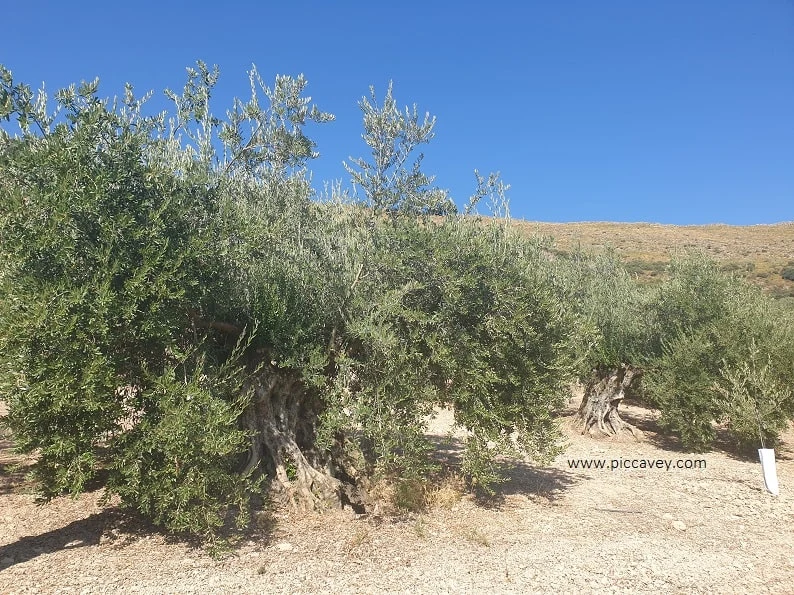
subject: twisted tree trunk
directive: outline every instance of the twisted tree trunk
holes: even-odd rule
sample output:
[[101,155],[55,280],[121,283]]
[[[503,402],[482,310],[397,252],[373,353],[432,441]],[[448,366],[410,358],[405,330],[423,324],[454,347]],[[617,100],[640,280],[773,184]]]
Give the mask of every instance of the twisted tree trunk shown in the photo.
[[621,402],[625,397],[625,392],[639,374],[637,370],[630,366],[624,364],[619,367],[608,369],[595,369],[585,388],[584,396],[578,412],[578,418],[583,427],[582,433],[608,435],[614,435],[626,430],[630,431],[634,437],[639,439],[642,435],[641,431],[621,418],[618,409]]
[[271,478],[271,491],[277,498],[302,510],[338,509],[346,504],[363,513],[362,498],[355,483],[356,472],[347,467],[341,452],[318,452],[315,442],[315,428],[321,406],[316,397],[307,392],[300,381],[287,371],[279,370],[271,366],[265,366],[253,382],[254,398],[241,417],[242,426],[252,432],[252,440],[244,473],[259,469]]
[[[253,397],[239,419],[240,426],[252,434],[247,460],[241,470],[243,475],[260,472],[269,476],[271,492],[277,498],[303,510],[339,508],[349,504],[356,512],[364,512],[366,495],[366,479],[342,447],[344,436],[338,437],[338,444],[329,452],[319,452],[316,445],[316,427],[322,408],[319,398],[306,390],[298,375],[290,370],[280,369],[266,357],[266,349],[249,355],[249,369],[258,370],[242,389],[253,391]],[[238,336],[244,331],[238,325],[221,321],[208,321],[192,310],[191,317],[196,326],[213,329],[225,335]],[[335,331],[330,341],[333,346]]]

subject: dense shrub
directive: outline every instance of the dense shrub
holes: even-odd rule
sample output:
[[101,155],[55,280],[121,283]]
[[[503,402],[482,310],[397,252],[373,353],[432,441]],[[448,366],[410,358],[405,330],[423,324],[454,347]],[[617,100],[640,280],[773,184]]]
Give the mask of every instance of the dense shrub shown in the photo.
[[[585,403],[580,413],[587,424],[594,414],[602,425],[608,417],[614,427],[626,426],[618,418],[615,404],[628,390],[661,410],[661,425],[680,437],[686,449],[706,450],[716,438],[716,424],[725,423],[736,448],[773,444],[793,413],[792,376],[794,369],[794,339],[790,313],[740,278],[734,277],[703,255],[694,253],[674,256],[665,281],[657,288],[644,288],[631,278],[611,253],[597,255],[574,254],[558,261],[560,283],[585,324],[589,338],[580,353],[579,379],[585,384]],[[592,411],[586,400],[602,398],[601,410]],[[619,383],[628,369],[633,371],[632,382]]]
[[680,435],[685,446],[699,451],[707,448],[715,438],[714,422],[726,422],[738,446],[758,445],[761,440],[772,444],[792,413],[791,381],[794,346],[790,322],[776,314],[770,299],[745,282],[720,271],[717,264],[697,254],[673,260],[669,279],[659,290],[654,302],[656,347],[649,353],[645,383],[655,402],[662,412],[662,424]]
[[609,369],[625,364],[639,364],[646,353],[651,339],[649,303],[650,292],[636,281],[629,271],[613,252],[608,251],[597,255],[576,252],[557,262],[558,280],[565,299],[578,313],[586,330],[584,336],[586,340],[581,343],[579,375],[584,379],[595,369]]
[[517,430],[517,449],[542,459],[554,453],[558,432],[550,413],[561,404],[572,369],[573,317],[560,303],[551,283],[551,270],[539,246],[513,234],[502,224],[482,225],[474,221],[456,217],[438,222],[402,217],[385,220],[372,234],[372,262],[358,287],[349,328],[349,347],[336,362],[347,371],[338,377],[336,405],[327,414],[343,420],[341,408],[351,408],[382,465],[394,465],[405,473],[422,466],[408,455],[421,453],[427,446],[422,434],[424,417],[440,402],[453,404],[456,421],[471,432],[466,449],[466,472],[477,484],[486,486],[497,478],[493,464],[497,452],[517,451],[508,434]]
[[[8,424],[13,428],[17,449],[39,454],[34,471],[45,499],[65,491],[76,494],[85,489],[101,469],[109,471],[107,485],[130,505],[177,529],[207,530],[214,525],[206,510],[218,511],[241,501],[249,480],[232,471],[246,444],[246,435],[232,422],[245,405],[241,371],[234,357],[220,364],[213,356],[212,339],[195,329],[189,313],[202,303],[202,289],[208,281],[206,263],[214,258],[208,226],[218,210],[211,191],[180,178],[147,157],[149,138],[146,122],[114,113],[94,97],[96,85],[85,85],[78,91],[66,91],[59,96],[68,118],[47,134],[5,140],[0,156],[0,218],[3,270],[0,306],[0,344],[6,376],[1,395],[9,404]],[[30,106],[18,105],[21,117]]]
[[[396,115],[390,91],[383,108],[364,103],[366,133],[375,154],[400,155],[370,168],[362,159],[356,181],[367,193],[363,205],[335,192],[325,201],[313,201],[304,163],[316,154],[303,124],[331,120],[301,96],[305,80],[279,76],[271,90],[252,71],[252,89],[264,91],[272,105],[237,102],[225,122],[213,117],[208,104],[218,73],[199,62],[182,94],[167,92],[177,107],[174,121],[144,117],[131,89],[115,104],[97,98],[97,82],[57,93],[66,116],[56,120],[24,85],[15,85],[8,70],[2,70],[1,119],[17,118],[22,135],[0,134],[0,359],[4,373],[0,395],[9,405],[8,423],[19,451],[38,454],[34,472],[45,500],[66,491],[77,494],[99,481],[109,494],[173,530],[212,534],[232,512],[241,523],[263,472],[274,491],[314,504],[355,499],[368,474],[377,473],[412,478],[431,467],[422,425],[434,406],[454,403],[456,420],[470,430],[465,467],[471,482],[485,486],[497,479],[495,460],[501,452],[516,450],[544,458],[555,452],[556,426],[551,415],[571,374],[575,317],[558,301],[550,267],[540,247],[516,237],[503,225],[486,225],[454,215],[435,221],[426,216],[454,211],[448,198],[403,163],[415,144],[428,140],[433,123]],[[475,200],[504,187],[479,177]]]

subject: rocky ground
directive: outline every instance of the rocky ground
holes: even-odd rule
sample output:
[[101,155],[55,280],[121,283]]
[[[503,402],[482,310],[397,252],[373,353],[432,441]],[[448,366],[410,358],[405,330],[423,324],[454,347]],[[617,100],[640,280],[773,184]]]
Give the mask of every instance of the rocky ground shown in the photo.
[[[657,433],[654,412],[627,405],[625,417],[645,431],[645,441],[635,442],[631,437],[600,440],[580,436],[564,419],[569,448],[546,468],[520,463],[493,502],[481,503],[446,486],[434,494],[435,506],[426,512],[402,515],[354,515],[348,512],[296,517],[277,510],[262,514],[258,528],[228,555],[217,560],[191,544],[172,539],[97,502],[99,494],[86,494],[75,500],[63,497],[43,507],[36,506],[22,475],[8,468],[20,459],[11,453],[9,439],[0,443],[0,593],[405,593],[648,592],[794,592],[794,432],[789,431],[778,455],[779,497],[766,493],[759,463],[719,451],[699,456],[678,451],[674,442]],[[578,459],[619,459],[706,460],[706,469],[571,469],[569,461]],[[431,426],[446,454],[454,457],[455,444],[442,441],[450,416],[443,411]]]

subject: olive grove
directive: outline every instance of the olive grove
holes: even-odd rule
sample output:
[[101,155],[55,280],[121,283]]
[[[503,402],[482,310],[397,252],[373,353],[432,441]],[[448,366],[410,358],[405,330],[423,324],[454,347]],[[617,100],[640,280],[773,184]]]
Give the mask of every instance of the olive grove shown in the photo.
[[[367,507],[373,479],[425,478],[436,466],[425,430],[426,418],[438,406],[452,406],[456,423],[467,430],[462,469],[470,484],[487,490],[499,480],[502,455],[530,456],[541,462],[559,453],[556,415],[576,377],[586,382],[582,416],[585,428],[613,434],[629,426],[619,417],[618,403],[630,389],[662,409],[663,422],[690,447],[705,448],[713,439],[712,422],[724,422],[745,443],[757,428],[771,441],[793,414],[792,323],[781,319],[765,298],[698,257],[674,263],[669,280],[653,291],[637,285],[614,257],[555,253],[547,242],[522,236],[508,223],[504,186],[496,175],[476,177],[476,190],[462,214],[411,156],[432,137],[435,119],[397,108],[390,85],[381,106],[374,93],[361,101],[365,140],[373,154],[345,163],[356,193],[333,190],[315,197],[309,181],[309,164],[318,154],[306,128],[333,121],[304,95],[306,79],[278,76],[270,87],[254,68],[249,74],[252,97],[235,101],[223,119],[212,111],[212,93],[220,73],[198,62],[181,93],[166,90],[173,112],[145,116],[146,100],[127,87],[122,98],[100,99],[98,80],[56,92],[54,105],[0,68],[0,397],[10,407],[6,419],[18,451],[37,455],[33,471],[42,499],[103,487],[106,494],[171,530],[211,535],[228,520],[246,524],[253,495],[268,494],[302,508]],[[499,219],[473,216],[477,203],[488,196]]]
[[794,333],[790,312],[775,307],[775,301],[744,281],[724,271],[702,254],[682,252],[673,256],[666,279],[657,287],[642,286],[632,279],[613,254],[586,255],[576,254],[560,264],[569,299],[586,321],[591,336],[582,356],[579,374],[585,393],[578,415],[584,432],[611,435],[627,430],[639,437],[638,431],[619,416],[619,405],[628,394],[660,410],[662,427],[679,437],[684,448],[698,452],[711,447],[717,435],[717,426],[724,425],[735,447],[742,449],[773,443],[794,414]]

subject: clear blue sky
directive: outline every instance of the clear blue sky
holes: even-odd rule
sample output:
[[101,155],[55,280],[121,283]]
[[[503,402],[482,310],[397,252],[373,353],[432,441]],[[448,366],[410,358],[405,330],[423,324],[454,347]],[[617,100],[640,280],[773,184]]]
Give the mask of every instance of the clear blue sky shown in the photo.
[[366,155],[358,101],[373,83],[381,98],[391,78],[399,105],[415,104],[437,116],[436,138],[424,148],[426,171],[462,205],[474,189],[473,169],[498,170],[509,184],[513,217],[545,221],[645,221],[682,224],[716,223],[751,224],[794,220],[794,0],[597,0],[450,2],[406,0],[399,2],[308,1],[304,2],[36,2],[4,3],[0,28],[0,61],[13,71],[16,79],[37,86],[44,80],[50,90],[99,75],[102,95],[120,94],[127,80],[139,90],[182,89],[185,68],[200,59],[222,68],[215,109],[223,114],[232,95],[248,96],[247,71],[254,62],[267,81],[277,74],[306,74],[309,93],[320,108],[337,116],[336,122],[308,129],[323,156],[312,164],[315,182],[347,178],[341,160]]

